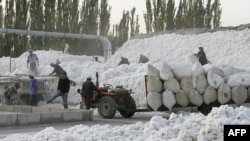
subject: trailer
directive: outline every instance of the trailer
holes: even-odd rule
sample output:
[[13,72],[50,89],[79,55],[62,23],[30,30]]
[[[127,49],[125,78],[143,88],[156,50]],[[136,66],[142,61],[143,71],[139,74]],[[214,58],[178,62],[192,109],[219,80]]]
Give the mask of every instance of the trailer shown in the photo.
[[[193,104],[190,101],[188,105],[184,107],[176,103],[171,110],[167,108],[163,105],[160,107],[159,107],[157,111],[165,112],[170,111],[176,110],[180,108],[181,109],[189,108],[193,107],[198,109],[197,110],[205,115],[209,114],[211,111],[213,107],[219,107],[224,104],[222,104],[217,100],[209,104],[208,105],[203,102],[204,103],[200,106],[197,106]],[[135,112],[139,112],[152,111],[150,112],[154,111],[148,104],[147,102],[147,108],[145,109],[136,109]],[[231,97],[230,101],[223,105],[228,105],[236,107],[236,106],[240,106],[238,105],[236,105],[234,101],[232,99]],[[148,95],[147,87],[148,75],[145,75],[145,81],[146,95],[146,99]],[[248,97],[246,101],[245,100],[244,104],[250,104],[250,97]],[[227,93],[223,94],[226,95],[227,95]]]

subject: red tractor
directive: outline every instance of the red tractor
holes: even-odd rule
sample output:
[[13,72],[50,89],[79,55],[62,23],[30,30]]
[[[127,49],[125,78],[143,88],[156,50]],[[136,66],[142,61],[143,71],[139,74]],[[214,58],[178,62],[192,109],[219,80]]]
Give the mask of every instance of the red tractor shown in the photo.
[[98,114],[104,118],[113,118],[115,115],[116,111],[119,111],[122,116],[126,118],[131,118],[134,114],[136,111],[136,105],[134,100],[132,96],[131,95],[132,90],[128,90],[123,88],[124,87],[120,85],[115,87],[115,89],[112,85],[108,84],[104,84],[104,87],[98,87],[99,86],[98,77],[98,73],[96,73],[96,79],[97,77],[96,86],[97,86],[99,90],[99,93],[95,92],[91,103],[91,107],[94,108],[98,108]]

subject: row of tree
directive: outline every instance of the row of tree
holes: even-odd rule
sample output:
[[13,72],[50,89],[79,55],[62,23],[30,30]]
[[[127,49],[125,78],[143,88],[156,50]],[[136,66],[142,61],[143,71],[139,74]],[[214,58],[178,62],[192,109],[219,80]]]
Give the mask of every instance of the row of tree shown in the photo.
[[[55,32],[74,33],[99,35],[107,37],[112,42],[113,52],[115,51],[115,47],[119,47],[130,38],[136,35],[140,34],[139,16],[134,14],[136,13],[136,8],[134,8],[129,11],[123,10],[122,17],[118,24],[110,25],[111,7],[108,2],[108,0],[31,0],[0,0],[0,27],[7,28]],[[195,27],[200,28],[218,28],[220,25],[220,20],[221,10],[219,0],[207,0],[207,3],[201,0],[181,0],[177,9],[174,0],[146,0],[146,13],[144,13],[144,17],[147,33],[186,28],[191,28]],[[30,47],[34,49],[60,49],[62,39],[54,38],[30,36],[25,36],[12,34],[0,34],[0,56],[6,56],[10,55],[10,48],[14,46],[15,48],[15,56],[20,55]],[[66,39],[70,46],[70,52],[76,54],[102,55],[102,49],[98,41],[93,41],[77,39]]]
[[144,13],[144,17],[146,26],[146,32],[148,33],[153,32],[157,32],[161,31],[181,29],[188,28],[208,28],[208,29],[221,27],[220,26],[220,21],[222,10],[220,6],[220,1],[218,0],[207,0],[206,3],[202,0],[179,0],[179,4],[177,9],[175,5],[175,0],[168,0],[166,3],[166,0],[146,0],[146,13]]
[[[43,31],[54,32],[75,33],[101,35],[107,37],[110,25],[110,12],[111,8],[108,4],[108,0],[85,0],[81,2],[80,0],[0,0],[0,28],[6,28]],[[11,34],[0,34],[0,56],[9,55],[11,47],[15,47],[15,53],[16,57],[25,51],[30,47],[34,49],[60,49],[61,45],[61,42],[63,39],[39,37],[31,36],[33,37]],[[71,53],[77,53],[80,51],[84,52],[85,54],[90,53],[94,54],[97,51],[91,46],[98,46],[98,41],[86,41],[78,39],[66,39],[70,46],[70,50],[75,52]]]

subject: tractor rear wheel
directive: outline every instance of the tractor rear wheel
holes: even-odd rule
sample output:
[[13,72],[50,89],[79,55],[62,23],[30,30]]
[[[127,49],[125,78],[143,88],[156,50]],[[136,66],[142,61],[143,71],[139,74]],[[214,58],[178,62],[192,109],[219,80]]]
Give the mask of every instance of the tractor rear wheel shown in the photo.
[[120,114],[124,117],[127,118],[131,118],[134,114],[136,109],[136,105],[134,100],[131,96],[130,99],[130,100],[128,104],[124,106],[126,107],[124,108],[119,110]]
[[104,119],[105,118],[113,118],[116,112],[116,102],[112,97],[108,96],[105,96],[101,98],[98,104],[98,111],[99,115],[102,115]]

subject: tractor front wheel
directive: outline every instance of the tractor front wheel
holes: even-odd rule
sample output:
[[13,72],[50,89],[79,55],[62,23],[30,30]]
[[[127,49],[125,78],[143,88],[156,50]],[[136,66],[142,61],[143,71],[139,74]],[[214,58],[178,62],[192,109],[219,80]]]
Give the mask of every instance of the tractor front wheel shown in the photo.
[[113,118],[116,112],[116,102],[112,97],[108,96],[105,96],[101,98],[98,105],[98,113],[104,117],[102,118]]
[[119,110],[120,114],[124,117],[127,118],[131,118],[134,114],[136,109],[136,105],[134,100],[131,96],[130,99],[130,100],[128,104],[124,106],[126,107],[124,108]]

